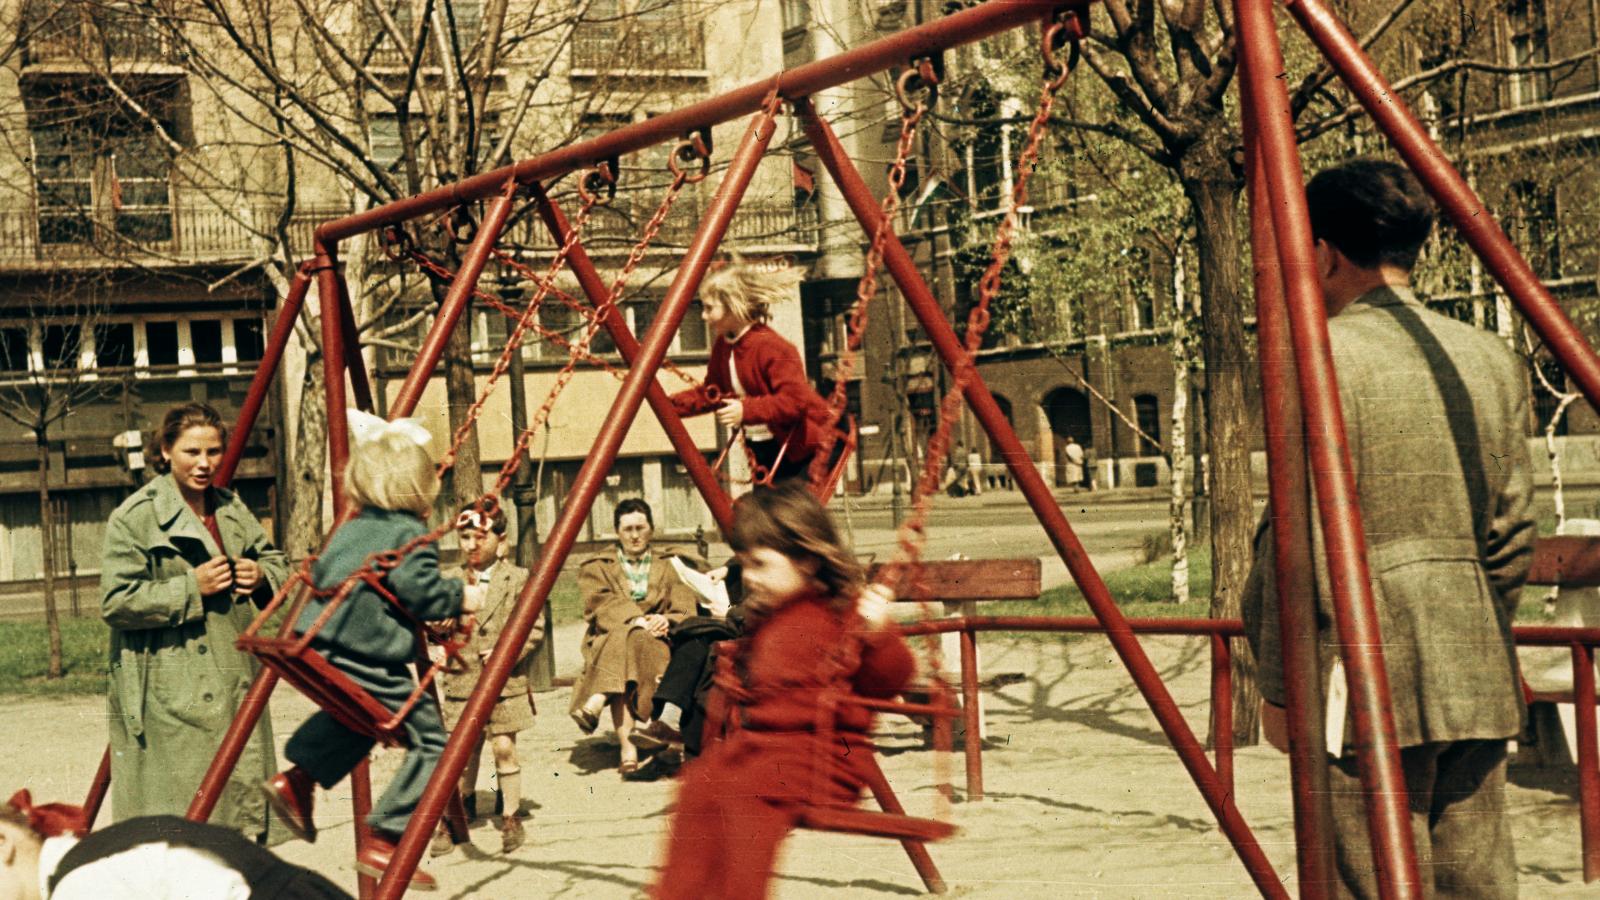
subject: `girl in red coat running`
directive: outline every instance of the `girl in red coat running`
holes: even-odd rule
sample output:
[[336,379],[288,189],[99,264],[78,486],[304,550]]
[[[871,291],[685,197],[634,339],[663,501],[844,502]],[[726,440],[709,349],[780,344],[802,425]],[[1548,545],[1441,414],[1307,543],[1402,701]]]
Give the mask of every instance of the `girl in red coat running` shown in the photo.
[[772,483],[806,475],[813,458],[823,444],[829,406],[806,379],[799,350],[767,325],[770,305],[791,296],[804,275],[796,268],[761,270],[736,259],[706,276],[699,291],[705,320],[717,336],[711,351],[705,386],[678,393],[671,398],[680,415],[691,416],[715,411],[719,422],[731,429],[744,426],[746,444],[763,472],[772,472]]
[[865,782],[857,765],[872,754],[864,739],[873,722],[870,711],[841,705],[831,743],[815,732],[816,711],[822,694],[839,691],[879,698],[895,696],[911,678],[915,662],[903,638],[886,627],[889,592],[878,585],[862,588],[863,570],[840,540],[828,515],[802,484],[792,484],[750,493],[738,499],[729,541],[743,565],[746,623],[737,663],[743,683],[731,738],[711,742],[705,754],[685,767],[669,833],[665,865],[652,895],[659,900],[697,898],[729,900],[765,897],[779,845],[808,806],[855,802]]

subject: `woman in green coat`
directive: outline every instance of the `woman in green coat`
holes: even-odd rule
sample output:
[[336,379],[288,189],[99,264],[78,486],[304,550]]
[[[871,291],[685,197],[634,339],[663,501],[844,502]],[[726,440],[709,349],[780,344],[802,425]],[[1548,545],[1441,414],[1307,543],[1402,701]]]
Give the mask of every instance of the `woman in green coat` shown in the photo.
[[[264,604],[287,578],[287,561],[237,494],[210,483],[223,453],[226,430],[217,411],[199,403],[173,408],[165,417],[149,456],[161,475],[131,495],[108,519],[101,573],[101,612],[111,629],[109,707],[113,813],[116,820],[155,814],[184,815],[259,666],[255,659],[235,648],[236,639],[253,619],[252,601]],[[264,713],[213,813],[212,823],[236,828],[250,838],[265,839],[269,817],[259,785],[276,770],[269,718]]]

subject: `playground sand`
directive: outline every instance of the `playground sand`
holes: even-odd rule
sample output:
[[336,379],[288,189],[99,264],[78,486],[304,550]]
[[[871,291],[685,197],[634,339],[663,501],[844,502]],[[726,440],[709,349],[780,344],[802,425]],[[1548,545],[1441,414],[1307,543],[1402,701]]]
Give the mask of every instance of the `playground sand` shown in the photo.
[[[1089,637],[1041,641],[986,635],[981,639],[984,678],[1019,672],[1024,679],[986,692],[988,748],[984,754],[986,800],[960,803],[963,767],[958,754],[942,766],[957,785],[957,801],[948,812],[963,831],[930,850],[956,897],[1240,897],[1254,894],[1250,880],[1105,640]],[[440,881],[439,897],[640,897],[654,876],[675,783],[621,783],[615,773],[616,745],[580,736],[566,716],[566,693],[539,694],[539,722],[519,739],[530,822],[527,844],[510,856],[499,854],[499,833],[488,819],[474,826],[471,845],[424,864]],[[9,700],[0,709],[0,731],[10,745],[0,770],[4,791],[27,785],[37,798],[75,800],[84,794],[105,742],[103,699]],[[1573,771],[1513,767],[1509,801],[1524,896],[1574,895],[1583,892],[1575,779]],[[799,832],[786,844],[774,888],[778,899],[917,896],[922,886],[899,844],[888,840]],[[1244,748],[1236,760],[1237,804],[1281,876],[1293,891],[1294,856],[1286,758],[1267,748]],[[286,859],[318,869],[354,891],[355,879],[348,798],[342,787],[318,796],[319,843],[290,842],[277,849]],[[883,724],[884,768],[911,814],[934,813],[937,764],[910,723],[895,718]],[[1143,642],[1194,730],[1205,736],[1208,652],[1200,639],[1154,638]],[[272,709],[279,745],[312,708],[285,689],[273,698]],[[374,781],[380,791],[399,755],[385,750],[375,760]],[[483,760],[479,809],[491,805],[490,760]]]

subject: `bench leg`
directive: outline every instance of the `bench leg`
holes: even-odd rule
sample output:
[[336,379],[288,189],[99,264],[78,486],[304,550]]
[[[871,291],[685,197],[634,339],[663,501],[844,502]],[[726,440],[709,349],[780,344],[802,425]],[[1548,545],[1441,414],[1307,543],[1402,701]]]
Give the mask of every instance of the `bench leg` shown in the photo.
[[[928,891],[934,894],[944,894],[948,888],[922,841],[902,840],[901,844]],[[876,760],[869,755],[864,773],[867,784],[880,808],[885,812],[897,815],[905,815],[905,810],[896,797]]]
[[975,631],[963,629],[960,633],[960,652],[964,735],[964,749],[966,768],[967,802],[976,802],[983,800],[984,792],[981,754],[983,739],[981,701],[978,683]]

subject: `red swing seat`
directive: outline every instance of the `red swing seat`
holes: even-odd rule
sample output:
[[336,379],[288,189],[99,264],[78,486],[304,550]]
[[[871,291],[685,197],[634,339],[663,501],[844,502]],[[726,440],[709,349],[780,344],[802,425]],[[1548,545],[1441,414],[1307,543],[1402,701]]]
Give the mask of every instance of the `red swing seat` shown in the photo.
[[[858,764],[867,786],[882,810],[864,809],[856,802],[810,804],[799,812],[797,827],[812,830],[899,839],[930,894],[945,894],[946,884],[924,845],[954,836],[958,828],[949,822],[907,815],[877,761],[876,752],[868,744],[868,755]],[[879,712],[932,717],[945,735],[959,711],[945,704],[920,704],[868,698],[841,691],[828,691],[821,696],[816,717],[816,733],[822,737],[821,746],[831,746],[840,706],[855,706]],[[706,744],[717,737],[730,735],[739,729],[738,698],[747,695],[734,669],[737,641],[724,641],[718,645],[714,687],[707,701]],[[812,779],[824,778],[820,759],[813,758]]]
[[[422,701],[442,664],[419,665],[421,676],[416,687],[399,709],[392,711],[309,645],[339,606],[347,601],[358,585],[366,584],[413,621],[421,645],[429,630],[410,615],[383,583],[383,578],[370,563],[334,590],[319,590],[311,585],[308,573],[315,558],[310,559],[259,614],[236,643],[241,650],[250,653],[351,731],[371,738],[383,746],[409,748],[409,739],[402,724],[418,702]],[[295,622],[313,598],[327,598],[327,605],[304,633],[294,631]],[[292,593],[294,600],[285,611],[275,636],[261,635]],[[448,653],[457,649],[446,644]]]

